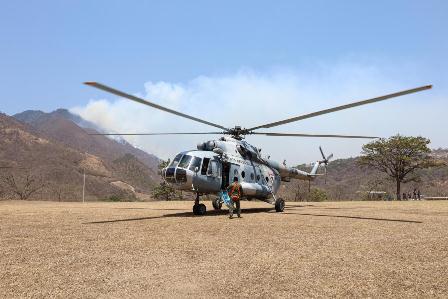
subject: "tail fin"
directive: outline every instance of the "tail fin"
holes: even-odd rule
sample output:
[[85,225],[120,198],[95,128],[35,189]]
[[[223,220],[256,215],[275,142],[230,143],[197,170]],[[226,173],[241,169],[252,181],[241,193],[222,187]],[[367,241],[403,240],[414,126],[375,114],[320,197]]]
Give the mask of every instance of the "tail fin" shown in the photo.
[[317,172],[318,169],[321,163],[321,161],[317,161],[317,163],[316,161],[310,173],[311,176],[316,176]]

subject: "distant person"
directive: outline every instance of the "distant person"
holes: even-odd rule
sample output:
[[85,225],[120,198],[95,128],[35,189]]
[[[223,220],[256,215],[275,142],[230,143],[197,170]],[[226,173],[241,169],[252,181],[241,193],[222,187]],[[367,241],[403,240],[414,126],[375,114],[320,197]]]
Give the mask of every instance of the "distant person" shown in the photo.
[[416,188],[414,188],[413,193],[413,199],[416,200],[417,200],[417,192]]
[[417,196],[418,200],[421,200],[421,194],[419,188],[417,191]]
[[412,198],[412,194],[409,190],[408,195],[408,199],[411,200]]
[[403,198],[403,200],[407,200],[407,196],[405,192],[403,192],[402,200]]
[[238,181],[238,177],[234,177],[233,183],[227,188],[230,197],[232,201],[231,209],[230,207],[229,209],[229,218],[232,219],[233,217],[234,204],[235,204],[237,212],[238,218],[241,218],[241,212],[240,201],[242,194],[242,188]]

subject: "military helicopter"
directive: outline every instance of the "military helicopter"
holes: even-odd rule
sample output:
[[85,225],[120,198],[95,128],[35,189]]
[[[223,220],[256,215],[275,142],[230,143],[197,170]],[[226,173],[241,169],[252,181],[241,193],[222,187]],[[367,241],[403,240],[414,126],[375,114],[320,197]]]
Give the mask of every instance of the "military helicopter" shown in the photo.
[[[215,195],[230,184],[234,177],[238,178],[243,190],[244,197],[248,200],[256,199],[274,205],[277,212],[283,212],[286,202],[281,198],[276,197],[282,181],[288,182],[292,179],[311,181],[317,178],[319,166],[324,165],[326,174],[326,166],[334,154],[326,156],[320,147],[319,148],[323,159],[315,162],[310,172],[306,172],[293,167],[287,167],[285,163],[280,163],[261,156],[260,149],[248,143],[243,139],[248,135],[261,135],[273,137],[285,136],[290,137],[310,137],[372,139],[379,138],[375,136],[338,135],[320,134],[288,133],[261,132],[257,130],[270,128],[342,110],[386,100],[397,97],[430,89],[432,85],[423,86],[327,109],[249,128],[244,128],[237,126],[230,128],[176,111],[96,82],[84,82],[86,84],[118,96],[185,118],[220,129],[220,131],[210,132],[182,132],[150,133],[94,134],[98,135],[196,135],[219,134],[223,135],[220,139],[203,142],[197,145],[197,149],[184,151],[176,155],[170,164],[160,172],[164,180],[176,189],[196,193],[193,211],[194,215],[205,215],[207,206],[200,202],[200,195]],[[212,200],[213,209],[219,210],[222,206],[222,200],[218,197]]]

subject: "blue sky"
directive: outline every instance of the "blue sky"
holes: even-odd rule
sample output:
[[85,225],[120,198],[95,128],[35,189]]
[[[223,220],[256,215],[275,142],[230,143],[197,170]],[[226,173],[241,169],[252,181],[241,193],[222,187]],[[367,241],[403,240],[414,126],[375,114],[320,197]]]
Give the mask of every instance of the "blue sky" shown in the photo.
[[[441,99],[446,95],[448,60],[448,1],[128,1],[0,1],[0,53],[1,111],[12,114],[28,109],[52,110],[61,107],[84,107],[92,100],[104,99],[113,102],[116,98],[82,85],[83,81],[99,81],[133,93],[153,95],[155,91],[144,87],[145,83],[165,83],[172,87],[180,86],[188,90],[200,78],[222,79],[241,77],[241,72],[264,78],[281,77],[292,73],[294,78],[311,78],[315,80],[300,80],[316,90],[312,98],[332,97],[331,86],[335,91],[337,104],[425,84],[435,84],[430,97],[426,99],[425,105],[436,105],[437,111],[448,107]],[[337,88],[338,77],[330,74],[349,72],[350,82],[342,82],[341,86],[359,85],[359,90],[345,94]],[[177,103],[170,103],[175,107],[186,110],[198,116],[207,117],[200,112],[187,108]],[[443,135],[436,135],[436,145],[444,145]],[[309,108],[319,108],[333,104],[331,100]],[[361,72],[364,82],[356,82],[356,72]],[[170,101],[162,97],[158,102],[169,105]],[[263,117],[269,121],[283,116]],[[290,116],[296,111],[284,108]],[[211,98],[212,105],[220,104]]]
[[264,69],[279,66],[294,68],[310,68],[315,61],[329,63],[352,56],[364,61],[387,64],[417,62],[430,82],[445,84],[448,61],[448,2],[444,1],[219,1],[169,1],[0,1],[0,77],[2,84],[2,111],[13,113],[30,108],[48,110],[63,106],[67,107],[87,101],[94,92],[79,84],[87,80],[96,80],[110,83],[128,90],[138,90],[147,80],[185,81],[203,74],[212,75],[232,72],[241,67]]

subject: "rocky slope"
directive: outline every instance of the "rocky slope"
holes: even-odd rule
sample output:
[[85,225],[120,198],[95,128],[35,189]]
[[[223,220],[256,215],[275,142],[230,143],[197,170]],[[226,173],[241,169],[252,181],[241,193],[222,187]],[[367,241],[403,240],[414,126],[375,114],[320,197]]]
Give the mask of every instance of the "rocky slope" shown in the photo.
[[29,199],[78,200],[82,197],[82,189],[83,173],[86,172],[86,198],[90,199],[119,198],[133,198],[140,193],[149,194],[153,185],[158,182],[157,167],[159,159],[133,147],[129,144],[115,141],[103,136],[92,136],[87,132],[96,132],[90,124],[64,110],[58,110],[51,113],[46,113],[39,111],[29,111],[19,114],[14,118],[0,113],[0,198],[17,198],[21,197],[18,190],[26,195],[27,191],[38,189],[29,195]]

